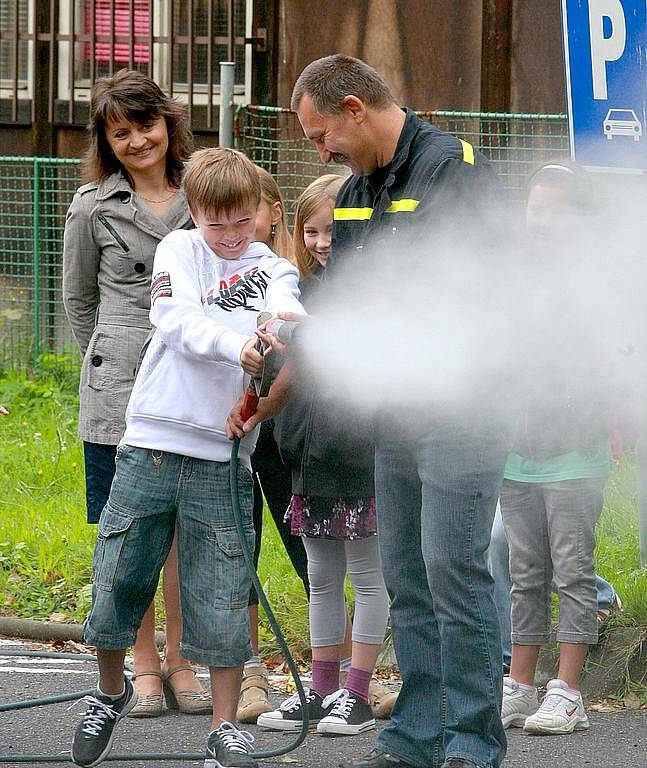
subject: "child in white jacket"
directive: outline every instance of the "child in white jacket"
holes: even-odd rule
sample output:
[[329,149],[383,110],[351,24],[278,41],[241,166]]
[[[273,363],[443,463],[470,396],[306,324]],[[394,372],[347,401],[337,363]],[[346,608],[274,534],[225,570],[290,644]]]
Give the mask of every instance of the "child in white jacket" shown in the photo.
[[[127,409],[125,434],[117,450],[116,473],[107,504],[101,515],[93,568],[94,576],[92,607],[85,626],[84,641],[97,647],[100,683],[73,738],[72,759],[79,766],[95,766],[109,754],[116,724],[136,704],[136,691],[123,673],[123,658],[151,601],[177,525],[179,553],[179,573],[183,628],[181,655],[210,668],[213,711],[205,764],[252,768],[251,737],[234,726],[242,667],[251,654],[247,608],[250,583],[234,522],[230,497],[229,462],[231,447],[225,432],[226,417],[253,375],[261,373],[262,357],[254,347],[258,312],[303,311],[299,302],[298,270],[263,244],[253,242],[260,187],[254,165],[242,154],[230,149],[205,149],[194,154],[187,167],[183,185],[196,230],[176,230],[161,241],[155,255],[151,293],[151,321],[156,330],[145,355]],[[251,454],[257,437],[253,431],[241,441],[238,484],[249,548],[253,550]]]

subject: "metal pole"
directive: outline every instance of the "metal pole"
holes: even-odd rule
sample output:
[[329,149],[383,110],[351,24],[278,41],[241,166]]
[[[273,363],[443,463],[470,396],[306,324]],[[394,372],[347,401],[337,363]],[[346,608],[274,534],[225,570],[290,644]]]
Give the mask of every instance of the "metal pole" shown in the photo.
[[233,61],[227,62],[220,62],[220,103],[219,126],[219,147],[233,147],[234,90],[235,65]]
[[640,546],[640,566],[647,569],[647,425],[644,418],[641,421],[641,427],[635,450],[638,518],[638,526]]
[[228,53],[227,53],[229,61],[234,61],[235,57],[234,52],[235,41],[234,22],[235,5],[234,0],[228,0],[227,19]]
[[41,268],[40,261],[41,240],[40,199],[40,158],[34,158],[34,172],[32,193],[33,197],[32,202],[33,206],[32,257],[33,312],[33,331],[34,335],[33,348],[33,363],[34,369],[37,373],[39,367],[40,345],[40,309],[41,295],[40,272]]

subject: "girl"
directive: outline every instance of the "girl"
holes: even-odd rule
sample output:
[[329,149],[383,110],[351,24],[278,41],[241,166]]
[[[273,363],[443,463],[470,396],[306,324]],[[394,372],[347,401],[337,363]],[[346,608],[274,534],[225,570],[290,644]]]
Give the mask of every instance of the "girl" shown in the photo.
[[[366,434],[366,425],[349,424],[348,417],[332,402],[323,402],[304,386],[278,418],[275,433],[281,457],[292,473],[292,496],[287,514],[293,534],[301,536],[307,553],[310,584],[310,628],[313,660],[311,689],[307,691],[309,721],[320,733],[352,735],[376,727],[369,700],[369,685],[384,636],[388,614],[388,599],[382,576],[378,549],[373,484],[373,452]],[[305,306],[318,289],[330,251],[334,201],[343,181],[340,176],[326,175],[313,182],[298,200],[295,224],[295,258],[301,274],[301,297]],[[346,623],[344,581],[347,571],[355,591],[356,609],[352,632],[352,657],[351,666],[343,688],[339,688],[340,666],[340,645],[344,639]],[[295,695],[284,702],[278,710],[259,716],[258,725],[277,730],[296,730],[301,727],[302,713],[300,702]],[[306,439],[318,442],[317,466],[303,466],[303,447]],[[315,414],[312,433],[305,434],[306,414]]]
[[[254,498],[253,517],[256,536],[254,556],[254,563],[258,565],[262,535],[263,494],[267,500],[268,506],[294,569],[304,585],[305,593],[309,595],[306,554],[301,540],[291,535],[289,527],[282,519],[291,497],[291,474],[281,461],[273,435],[273,421],[261,424],[258,442],[252,458],[252,466],[254,482]],[[245,663],[237,715],[238,722],[255,723],[259,715],[271,710],[268,700],[269,681],[267,667],[260,661],[258,635],[258,595],[252,586],[249,602],[249,611],[252,647],[254,655]],[[293,262],[292,239],[287,226],[284,203],[278,186],[273,177],[264,168],[256,167],[261,186],[261,197],[256,220],[256,239],[266,244],[279,256]]]
[[[66,312],[80,350],[84,355],[80,385],[79,435],[84,442],[87,514],[89,523],[98,523],[114,477],[116,448],[125,429],[125,413],[140,355],[151,329],[149,319],[152,263],[157,244],[173,229],[193,227],[181,185],[183,167],[193,146],[184,108],[164,94],[155,82],[140,72],[124,70],[94,83],[91,98],[90,143],[83,170],[87,183],[78,190],[67,215],[64,237],[63,268],[63,296]],[[167,705],[194,714],[211,712],[211,701],[187,661],[179,657],[181,627],[177,573],[177,548],[174,544],[164,569],[164,594],[166,613],[166,655],[162,666],[155,642],[154,604],[145,616],[134,647],[135,678],[140,701],[130,716],[151,717],[162,714],[165,688]]]
[[[573,233],[587,233],[593,247],[595,207],[590,194],[591,182],[578,166],[567,162],[548,164],[530,179],[526,213],[527,229],[539,257],[529,266],[537,271],[534,287],[549,286],[545,292],[537,292],[546,304],[542,309],[542,348],[537,350],[537,378],[543,390],[529,395],[516,441],[507,462],[500,500],[503,522],[510,551],[509,565],[512,582],[512,656],[509,676],[504,677],[502,716],[504,726],[517,725],[534,734],[563,734],[590,727],[580,692],[580,678],[589,645],[598,641],[595,565],[595,525],[602,510],[604,486],[612,466],[608,437],[611,409],[601,385],[596,364],[586,358],[587,332],[593,327],[587,310],[588,327],[582,325],[573,309],[581,292],[583,271],[572,263],[579,253],[587,253],[588,270],[595,248],[585,248],[579,235],[579,247],[572,249]],[[551,626],[551,578],[559,597],[559,623],[557,633],[560,652],[558,676],[548,683],[546,696],[540,706],[534,680],[540,647],[549,641]],[[569,290],[569,263],[580,293]]]

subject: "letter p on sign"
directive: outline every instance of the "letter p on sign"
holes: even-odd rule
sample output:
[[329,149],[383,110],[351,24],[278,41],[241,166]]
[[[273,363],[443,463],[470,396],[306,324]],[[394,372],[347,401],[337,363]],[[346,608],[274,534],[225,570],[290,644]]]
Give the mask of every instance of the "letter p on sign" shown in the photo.
[[[606,66],[607,62],[617,61],[623,55],[626,44],[626,24],[624,11],[620,0],[589,0],[589,12],[593,98],[597,100],[607,100],[607,77]],[[611,30],[610,35],[605,37],[605,19],[610,20]]]

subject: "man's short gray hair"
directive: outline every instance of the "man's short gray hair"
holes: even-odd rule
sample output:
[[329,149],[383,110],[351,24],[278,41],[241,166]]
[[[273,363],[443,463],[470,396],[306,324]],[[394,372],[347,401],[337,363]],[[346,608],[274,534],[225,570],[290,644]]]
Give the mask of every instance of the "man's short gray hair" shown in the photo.
[[291,107],[294,112],[298,109],[304,95],[308,94],[312,100],[315,111],[319,114],[331,114],[340,113],[343,108],[342,102],[346,96],[353,95],[360,99],[368,106],[378,109],[383,109],[396,101],[389,87],[377,72],[363,61],[353,57],[335,54],[312,61],[302,72],[294,87],[291,100]]

